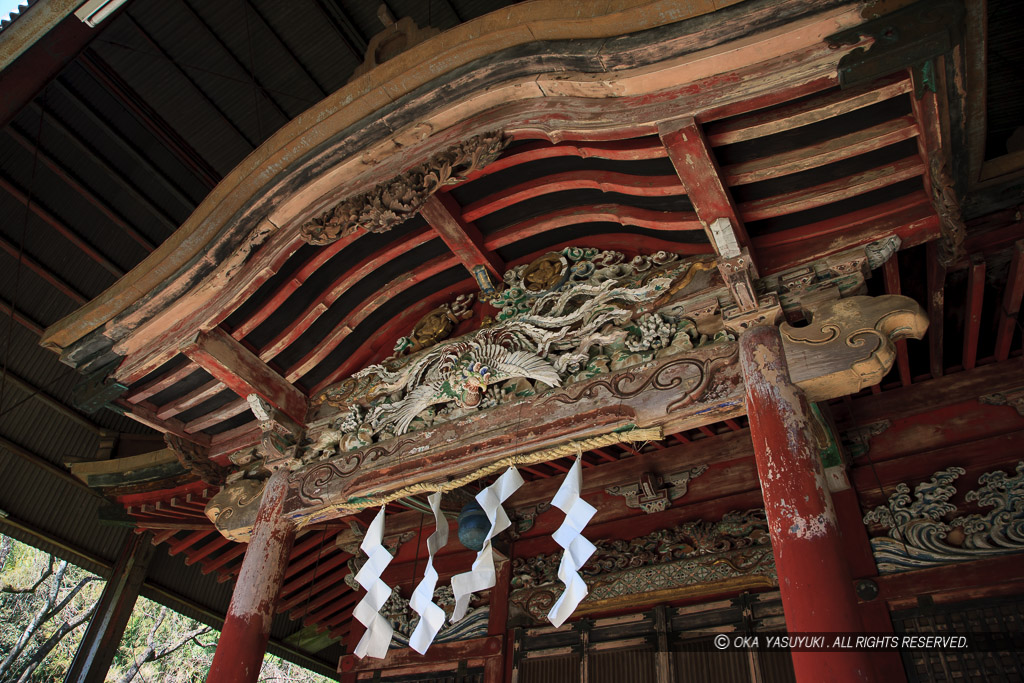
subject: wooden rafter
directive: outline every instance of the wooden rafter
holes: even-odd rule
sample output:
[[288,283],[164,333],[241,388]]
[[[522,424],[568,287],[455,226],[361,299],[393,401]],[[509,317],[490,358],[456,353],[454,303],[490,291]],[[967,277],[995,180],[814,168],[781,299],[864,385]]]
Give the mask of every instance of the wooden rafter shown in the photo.
[[448,193],[436,193],[429,197],[420,209],[420,214],[441,238],[473,277],[479,277],[478,271],[488,272],[493,283],[500,283],[504,274],[505,266],[500,257],[486,247],[479,229],[472,223],[463,219],[461,209],[453,197]]
[[306,415],[307,402],[301,391],[289,383],[239,342],[218,327],[206,332],[197,334],[180,347],[181,352],[241,397],[256,394],[294,420],[302,424]]
[[716,252],[720,252],[722,245],[718,244],[710,226],[718,219],[725,218],[732,224],[733,236],[740,250],[752,246],[731,193],[723,180],[721,170],[701,127],[693,118],[689,117],[659,125],[659,133],[678,176],[698,216],[705,227],[709,240],[716,248]]

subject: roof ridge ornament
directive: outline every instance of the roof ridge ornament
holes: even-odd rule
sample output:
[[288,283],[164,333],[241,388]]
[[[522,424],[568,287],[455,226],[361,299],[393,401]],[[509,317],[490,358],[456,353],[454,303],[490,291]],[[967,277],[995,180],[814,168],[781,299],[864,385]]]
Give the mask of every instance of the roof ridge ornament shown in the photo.
[[433,155],[425,162],[365,192],[348,198],[304,224],[300,229],[302,239],[310,244],[321,246],[330,244],[361,229],[370,232],[386,232],[414,216],[431,195],[443,187],[461,182],[470,174],[483,168],[498,158],[513,139],[501,131],[490,131],[461,142]]

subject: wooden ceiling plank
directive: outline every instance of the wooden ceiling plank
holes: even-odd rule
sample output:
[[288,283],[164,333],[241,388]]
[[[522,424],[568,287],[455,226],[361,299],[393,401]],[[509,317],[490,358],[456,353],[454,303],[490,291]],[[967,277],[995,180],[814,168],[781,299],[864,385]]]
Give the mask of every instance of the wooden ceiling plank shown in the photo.
[[965,322],[962,365],[965,370],[972,370],[976,365],[984,292],[986,263],[983,257],[976,254],[971,257],[971,265],[968,272],[967,293],[967,305],[964,322]]
[[345,566],[329,574],[325,572],[320,573],[316,579],[315,583],[307,590],[294,592],[294,594],[286,600],[280,598],[275,608],[277,613],[284,613],[303,602],[311,599],[309,595],[319,595],[319,588],[323,586],[332,586],[343,579],[350,572],[349,567]]
[[751,243],[731,194],[723,181],[722,172],[701,127],[692,117],[659,124],[659,134],[679,179],[705,228],[709,240],[715,247],[717,254],[723,250],[723,245],[718,244],[710,226],[718,219],[725,218],[729,220],[739,249],[750,248]]
[[133,405],[119,400],[114,403],[126,409],[125,415],[162,433],[169,433],[194,443],[204,446],[209,446],[210,436],[203,434],[197,434],[188,430],[191,423],[186,424],[174,418],[162,420],[156,416],[157,407],[143,400]]
[[249,410],[248,402],[244,398],[240,398],[208,413],[192,420],[184,425],[184,430],[193,441],[198,436],[209,436],[199,433],[203,430],[218,424],[244,412]]
[[597,158],[621,161],[631,161],[664,158],[667,154],[665,148],[655,137],[618,140],[586,142],[582,141],[553,144],[545,140],[525,143],[516,147],[507,154],[467,176],[462,185],[503,170],[535,161],[564,157]]
[[[894,254],[883,264],[883,274],[885,282],[886,294],[901,295],[901,287],[898,258],[898,254]],[[896,342],[897,352],[897,367],[901,382],[904,387],[909,386],[912,382],[906,340],[901,339]]]
[[347,562],[352,557],[348,552],[341,551],[322,562],[317,566],[315,570],[310,570],[294,578],[283,585],[281,591],[281,595],[288,595],[304,586],[309,584],[313,577],[314,573],[325,573]]
[[1019,240],[1014,244],[1012,257],[1007,281],[1002,300],[996,334],[995,357],[996,361],[1004,361],[1008,358],[1014,336],[1015,331],[1019,325],[1019,314],[1024,293],[1024,240]]
[[907,115],[852,133],[832,138],[824,142],[778,154],[722,167],[722,173],[727,185],[732,186],[758,182],[815,168],[863,154],[914,137],[919,133],[913,115]]
[[906,72],[891,75],[865,86],[844,90],[836,90],[820,96],[803,100],[709,124],[705,130],[708,140],[713,147],[741,142],[800,127],[863,108],[911,92],[912,84]]
[[811,224],[754,238],[754,244],[757,249],[759,271],[762,276],[784,271],[851,248],[867,244],[889,236],[899,236],[904,249],[936,239],[939,235],[939,221],[929,200],[920,192],[916,192],[880,205],[872,206]]
[[230,540],[218,534],[214,539],[200,548],[190,552],[186,552],[185,565],[191,565],[197,563],[219,549],[231,542]]
[[633,196],[654,197],[679,196],[686,193],[676,176],[643,176],[607,171],[586,170],[557,173],[530,180],[502,190],[463,207],[463,220],[473,221],[518,203],[556,192],[584,189],[594,189]]
[[212,380],[183,396],[159,408],[156,416],[161,419],[167,419],[196,406],[219,393],[226,388],[224,384],[217,380]]
[[927,243],[926,252],[926,274],[928,293],[928,300],[927,305],[929,320],[928,336],[929,340],[929,363],[932,379],[941,377],[944,372],[943,345],[944,311],[944,291],[946,275],[946,271],[940,262],[938,256],[938,244],[934,241]]
[[419,210],[420,214],[440,237],[473,277],[478,278],[477,272],[481,269],[489,273],[494,286],[502,282],[505,266],[500,257],[484,245],[483,237],[479,229],[471,222],[463,220],[461,208],[449,193],[437,193],[430,196]]
[[230,335],[218,327],[198,333],[179,347],[181,352],[241,397],[256,394],[300,424],[305,421],[307,406],[306,398],[298,388],[288,382],[269,366]]
[[125,400],[130,403],[135,404],[148,399],[154,395],[178,383],[200,369],[196,364],[189,362],[179,368],[157,378],[143,385],[133,389],[125,395]]
[[169,544],[168,554],[173,556],[179,554],[212,534],[217,532],[211,527],[204,530],[198,530],[187,536],[185,539]]
[[[416,322],[429,311],[445,302],[450,301],[459,295],[473,291],[475,285],[467,281],[462,281],[422,299],[376,331],[371,341],[363,345],[351,355],[331,374],[313,388],[311,395],[315,395],[325,387],[368,365],[374,360],[390,352],[395,340],[409,333]],[[300,377],[311,369],[327,355],[319,347],[312,351],[297,364],[288,370],[286,377],[291,379]]]
[[615,204],[599,204],[588,206],[563,208],[532,218],[525,220],[487,235],[485,239],[485,246],[490,249],[497,249],[508,246],[516,242],[557,228],[585,223],[602,222],[617,223],[624,226],[633,226],[655,230],[673,231],[694,230],[704,230],[695,212],[677,212],[659,211]]
[[[410,250],[436,238],[436,234],[428,228],[424,228],[402,240],[390,243],[367,257],[336,280],[270,342],[259,351],[260,360],[270,361],[297,339],[340,297],[363,279],[372,275],[374,271]],[[285,301],[275,302],[275,309]]]
[[744,220],[749,222],[797,212],[826,205],[898,183],[914,177],[924,175],[925,165],[917,155],[866,171],[811,187],[740,204],[738,209]]
[[343,236],[333,243],[321,247],[297,270],[293,276],[283,283],[269,295],[265,303],[236,328],[232,331],[232,335],[238,340],[243,338],[262,323],[281,305],[315,272],[329,261],[346,247],[354,242],[362,233],[357,232]]
[[208,574],[218,570],[245,553],[248,543],[240,543],[235,546],[227,549],[219,556],[211,560],[200,563],[201,573]]
[[[300,371],[305,368],[311,369],[333,351],[359,324],[387,302],[427,279],[457,265],[459,261],[452,255],[433,259],[417,267],[410,273],[399,275],[378,289],[373,296],[358,306],[351,312],[335,327],[335,331],[317,345],[314,352],[287,371],[286,376],[291,382],[301,376]],[[314,388],[313,393],[318,391],[325,384],[321,383]]]
[[311,586],[307,596],[316,596],[305,602],[301,602],[289,611],[288,617],[292,620],[297,620],[312,613],[333,600],[345,594],[354,592],[350,586],[342,580],[329,584],[319,582],[315,585]]

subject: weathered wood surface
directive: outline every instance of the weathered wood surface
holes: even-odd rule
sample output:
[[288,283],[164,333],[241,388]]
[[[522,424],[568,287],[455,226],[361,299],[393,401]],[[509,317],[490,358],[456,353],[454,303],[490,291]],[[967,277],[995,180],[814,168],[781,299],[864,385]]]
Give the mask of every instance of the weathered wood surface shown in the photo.
[[[613,69],[617,57],[602,53],[598,70],[611,69],[602,80],[566,78],[562,69],[552,78],[537,78],[540,62],[531,54],[518,59],[490,60],[491,68],[451,83],[465,98],[457,102],[429,104],[413,98],[390,115],[377,119],[365,115],[384,103],[382,90],[365,93],[365,78],[329,98],[329,102],[366,93],[338,113],[324,118],[315,112],[295,120],[230,175],[177,234],[129,276],[81,313],[58,324],[47,336],[47,345],[64,349],[98,326],[130,357],[120,372],[123,379],[139,378],[189,331],[206,326],[273,273],[275,264],[294,247],[292,223],[337,196],[339,187],[351,193],[393,175],[408,162],[472,133],[471,114],[495,105],[502,107],[487,125],[568,135],[567,125],[582,136],[613,129],[628,133],[623,121],[650,126],[667,115],[674,97],[666,88],[699,92],[699,108],[743,98],[735,94],[722,99],[726,83],[718,76],[724,72],[744,73],[744,98],[770,93],[783,84],[805,83],[826,77],[841,54],[821,47],[821,37],[860,20],[849,8],[831,8],[733,47],[729,42],[748,35],[760,16],[797,15],[806,10],[802,3],[782,2],[690,35],[681,23],[678,38],[666,37],[655,45],[628,47],[630,64],[654,60],[659,69]],[[386,97],[389,102],[416,82],[429,80],[431,56],[439,58],[437,40],[454,49],[449,41],[465,27],[481,28],[471,22],[407,52],[378,69],[375,76],[384,82],[403,73],[402,85]],[[550,29],[576,38],[638,29],[650,23],[684,18],[675,5],[663,13],[630,9],[589,22],[555,22]],[[477,58],[464,39],[453,54],[444,54],[446,69]],[[560,107],[581,107],[556,121],[543,109],[558,100]],[[498,23],[528,21],[534,30],[547,21],[511,13]],[[494,51],[505,44],[494,39],[473,44]],[[774,62],[799,64],[792,73],[779,73]],[[593,98],[619,98],[615,107],[597,106]],[[326,153],[335,161],[328,173],[318,172]],[[542,15],[557,16],[565,10],[553,3]],[[359,120],[367,121],[365,131],[351,128]],[[377,162],[371,173],[365,173],[368,158]],[[299,188],[295,182],[299,177],[314,180]],[[802,52],[800,61],[786,60],[792,52]],[[457,120],[467,121],[459,130],[450,126]],[[730,77],[727,88],[734,91],[737,81]],[[502,35],[509,38],[516,32],[502,28]],[[587,97],[573,105],[571,97]],[[231,287],[222,286],[230,273]],[[428,139],[423,131],[436,130]]]
[[460,208],[448,194],[443,193],[430,196],[420,210],[420,214],[436,232],[472,275],[475,268],[482,268],[489,273],[494,283],[500,283],[505,270],[505,265],[499,257],[485,246],[479,229],[462,215]]
[[479,414],[464,417],[308,466],[296,474],[289,515],[315,522],[310,513],[332,505],[343,505],[347,499],[388,491],[389,481],[406,485],[463,475],[507,455],[532,452],[577,439],[603,434],[629,425],[646,426],[664,425],[667,431],[678,431],[743,413],[742,384],[735,361],[735,344],[723,343],[696,350],[684,356],[674,356],[607,376],[601,376],[529,399],[520,399]]
[[231,336],[219,328],[214,328],[206,332],[199,332],[180,346],[181,352],[219,381],[243,398],[251,394],[256,394],[299,423],[305,422],[307,402],[302,392],[283,378],[258,357]]

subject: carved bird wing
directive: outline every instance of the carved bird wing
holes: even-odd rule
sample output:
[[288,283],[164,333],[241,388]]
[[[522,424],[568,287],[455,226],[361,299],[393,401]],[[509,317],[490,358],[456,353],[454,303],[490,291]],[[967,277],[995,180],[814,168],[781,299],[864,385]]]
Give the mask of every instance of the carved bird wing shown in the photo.
[[441,387],[443,380],[439,380],[419,385],[409,392],[399,404],[393,415],[389,420],[394,422],[396,435],[404,434],[417,415],[431,405],[451,400],[449,396],[443,395]]
[[501,346],[489,344],[480,346],[474,355],[476,359],[488,366],[495,375],[489,383],[517,377],[523,377],[544,382],[550,386],[560,386],[561,381],[557,371],[548,361],[529,351],[511,351]]

